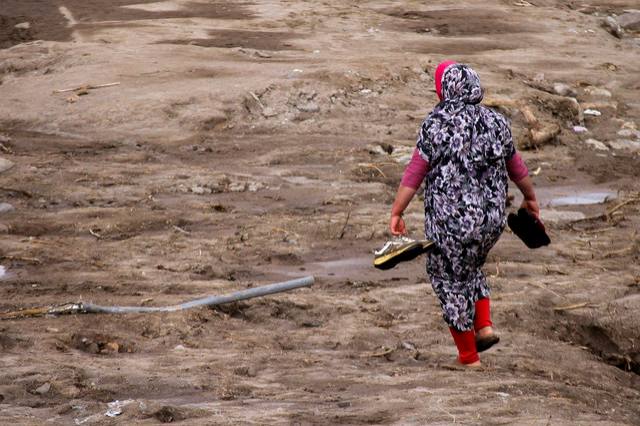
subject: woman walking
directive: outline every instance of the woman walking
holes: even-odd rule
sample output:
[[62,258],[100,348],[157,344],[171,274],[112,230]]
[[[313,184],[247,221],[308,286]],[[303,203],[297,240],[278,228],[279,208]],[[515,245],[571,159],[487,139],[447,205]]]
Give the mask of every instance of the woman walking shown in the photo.
[[402,214],[422,182],[425,181],[425,236],[436,244],[427,257],[427,271],[459,353],[458,361],[464,365],[480,366],[478,353],[496,344],[500,340],[493,330],[490,315],[490,290],[481,268],[484,264],[489,251],[498,240],[506,224],[505,210],[508,176],[515,183],[524,195],[523,207],[538,217],[539,209],[527,168],[514,146],[508,121],[499,113],[480,105],[484,93],[477,73],[467,65],[447,61],[438,65],[435,76],[436,89],[440,102],[422,123],[413,157],[404,174],[392,208],[390,226],[392,234],[401,235],[406,233]]

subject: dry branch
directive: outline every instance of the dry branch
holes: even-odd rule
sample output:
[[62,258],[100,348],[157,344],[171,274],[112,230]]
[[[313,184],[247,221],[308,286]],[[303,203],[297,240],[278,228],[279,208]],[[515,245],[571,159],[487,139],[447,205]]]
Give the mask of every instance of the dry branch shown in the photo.
[[110,87],[118,85],[120,85],[120,82],[112,82],[114,83],[110,83],[95,85],[88,84],[72,88],[54,90],[54,93],[60,93],[76,91],[88,90],[101,88]]

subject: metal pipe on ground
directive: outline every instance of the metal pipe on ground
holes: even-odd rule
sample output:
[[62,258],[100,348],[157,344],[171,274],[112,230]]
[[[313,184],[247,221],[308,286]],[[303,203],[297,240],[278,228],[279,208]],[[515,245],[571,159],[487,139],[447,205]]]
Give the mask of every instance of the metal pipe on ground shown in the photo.
[[0,314],[0,319],[12,319],[45,315],[52,315],[86,313],[105,313],[112,314],[135,313],[172,312],[206,306],[214,306],[249,299],[311,286],[315,281],[313,275],[301,278],[243,290],[220,296],[210,296],[176,305],[157,307],[125,306],[105,306],[88,303],[73,303],[43,308],[34,308]]

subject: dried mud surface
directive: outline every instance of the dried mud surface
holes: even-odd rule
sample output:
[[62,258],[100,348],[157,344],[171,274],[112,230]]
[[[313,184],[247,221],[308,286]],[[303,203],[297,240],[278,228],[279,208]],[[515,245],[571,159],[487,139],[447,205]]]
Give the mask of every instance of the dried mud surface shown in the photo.
[[[0,281],[0,312],[79,301],[113,305],[161,306],[306,275],[316,276],[314,287],[218,307],[166,314],[80,315],[0,320],[0,418],[11,424],[395,424],[639,424],[640,412],[640,148],[640,39],[631,32],[619,40],[602,27],[603,17],[637,7],[633,1],[554,1],[318,2],[284,1],[220,2],[192,1],[4,1],[0,14],[0,157],[15,164],[0,174],[0,201],[15,207],[0,213],[0,263],[7,271]],[[422,259],[383,273],[371,268],[371,251],[386,241],[388,210],[420,122],[435,102],[432,73],[437,62],[449,57],[474,65],[487,88],[486,102],[508,115],[535,182],[553,245],[532,252],[507,231],[492,252],[485,269],[492,285],[494,322],[503,340],[483,356],[483,371],[464,371],[454,365],[455,350],[424,272]],[[422,207],[416,198],[406,216],[412,236],[421,235]],[[597,204],[561,203],[562,197],[588,198],[602,192],[609,196]],[[557,83],[566,84],[573,93],[558,95]],[[82,86],[117,83],[101,89]]]

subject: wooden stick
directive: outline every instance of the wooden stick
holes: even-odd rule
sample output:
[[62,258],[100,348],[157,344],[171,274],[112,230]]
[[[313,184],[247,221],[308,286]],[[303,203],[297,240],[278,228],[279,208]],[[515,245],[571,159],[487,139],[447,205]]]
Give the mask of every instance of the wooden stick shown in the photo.
[[259,98],[254,92],[250,91],[249,92],[249,93],[258,104],[263,111],[265,108],[265,107],[262,103]]
[[346,228],[350,219],[351,211],[350,209],[347,214],[345,222],[340,233],[338,237],[339,240],[343,239],[344,236],[346,231]]
[[612,208],[606,211],[606,216],[610,216],[615,212],[624,206],[631,203],[635,202],[640,201],[640,197],[634,197],[626,200],[618,204]]
[[173,227],[175,230],[180,232],[186,235],[190,235],[191,234],[190,232],[185,230],[181,228],[176,225],[173,226]]
[[70,92],[84,89],[87,90],[102,88],[116,86],[116,85],[120,85],[120,82],[115,82],[111,83],[107,83],[105,84],[93,85],[89,84],[71,88],[54,90],[54,93],[59,93]]
[[578,309],[588,307],[595,307],[599,305],[589,302],[581,302],[583,303],[578,303],[569,305],[561,306],[554,307],[553,310],[558,312],[561,311],[565,311]]

